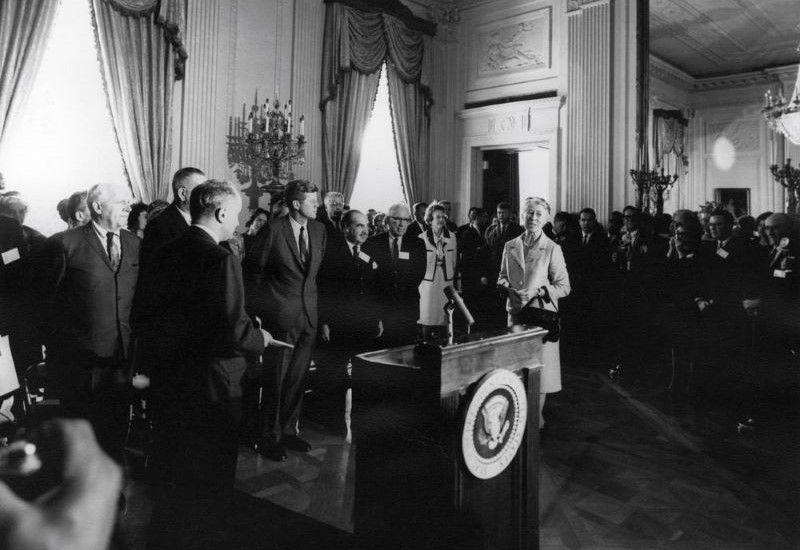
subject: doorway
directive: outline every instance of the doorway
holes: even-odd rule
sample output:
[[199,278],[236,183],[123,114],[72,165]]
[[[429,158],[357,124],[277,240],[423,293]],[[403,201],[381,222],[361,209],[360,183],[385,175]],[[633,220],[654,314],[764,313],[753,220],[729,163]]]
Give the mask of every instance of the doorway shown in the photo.
[[537,144],[518,149],[501,149],[483,150],[483,183],[482,192],[483,202],[482,207],[493,213],[497,204],[505,201],[511,204],[513,212],[519,212],[521,201],[528,197],[540,197],[553,204],[550,194],[550,154],[549,147]]

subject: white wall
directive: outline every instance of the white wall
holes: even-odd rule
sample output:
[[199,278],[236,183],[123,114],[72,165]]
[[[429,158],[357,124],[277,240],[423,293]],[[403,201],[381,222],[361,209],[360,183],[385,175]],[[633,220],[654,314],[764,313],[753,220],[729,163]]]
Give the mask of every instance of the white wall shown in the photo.
[[687,142],[689,165],[687,172],[682,172],[669,200],[665,204],[666,211],[682,208],[696,209],[703,202],[715,200],[715,190],[721,188],[750,189],[750,214],[755,215],[765,211],[780,211],[784,209],[783,189],[774,181],[768,169],[771,164],[782,163],[784,158],[792,153],[792,147],[779,135],[769,130],[761,112],[764,91],[782,84],[789,90],[798,71],[795,66],[759,72],[696,80],[661,61],[655,59],[651,64],[651,107],[681,109],[690,114]]

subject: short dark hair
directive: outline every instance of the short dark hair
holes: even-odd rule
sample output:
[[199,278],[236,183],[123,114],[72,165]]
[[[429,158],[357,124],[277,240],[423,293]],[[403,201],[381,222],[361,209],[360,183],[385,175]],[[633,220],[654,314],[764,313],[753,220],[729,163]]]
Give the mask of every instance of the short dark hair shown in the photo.
[[206,216],[211,215],[217,210],[228,197],[233,197],[238,196],[239,192],[237,188],[231,183],[223,180],[215,180],[211,179],[204,182],[193,189],[190,198],[190,210],[192,221],[194,222]]
[[499,203],[498,203],[496,207],[499,210],[511,210],[511,204],[508,202],[504,201]]
[[727,210],[721,209],[716,209],[711,213],[709,218],[715,216],[722,217],[725,221],[728,226],[733,227],[735,223],[735,219],[732,213]]
[[425,201],[421,201],[416,203],[413,205],[413,211],[416,212],[418,208],[423,208],[427,209],[427,208],[429,204]]
[[284,193],[287,206],[291,209],[293,209],[293,201],[297,200],[301,201],[305,198],[300,194],[313,193],[319,192],[317,186],[309,181],[305,180],[291,180],[286,186]]
[[365,215],[361,211],[357,210],[349,210],[343,213],[341,222],[343,227],[349,227],[352,223],[352,218],[357,214]]
[[76,222],[78,221],[75,216],[78,211],[82,209],[82,207],[87,205],[88,190],[74,192],[68,199],[67,211],[68,217],[71,221]]
[[191,176],[197,174],[203,176],[205,176],[204,172],[194,167],[185,167],[178,170],[174,175],[172,181],[172,186],[174,197],[177,198],[177,190],[185,187],[188,180]]
[[589,214],[595,218],[596,220],[596,215],[595,211],[591,208],[589,207],[584,207],[579,213],[579,217],[583,214]]
[[69,221],[68,206],[69,198],[65,198],[60,200],[57,205],[57,209],[59,216],[65,223]]

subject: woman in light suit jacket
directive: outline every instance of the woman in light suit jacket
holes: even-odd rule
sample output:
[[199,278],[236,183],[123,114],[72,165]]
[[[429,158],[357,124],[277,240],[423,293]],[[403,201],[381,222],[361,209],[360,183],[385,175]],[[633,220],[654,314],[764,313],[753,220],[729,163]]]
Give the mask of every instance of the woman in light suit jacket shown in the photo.
[[[550,301],[544,303],[544,309],[556,310],[559,299],[568,295],[571,289],[565,260],[561,248],[543,233],[543,227],[550,218],[550,206],[543,198],[526,198],[521,215],[525,229],[523,234],[505,244],[497,286],[505,288],[507,296],[508,326],[520,324],[521,310],[532,298],[548,296]],[[542,367],[539,406],[539,428],[544,426],[542,411],[547,393],[554,393],[561,390],[561,376],[559,346],[559,342],[544,342],[542,354]]]
[[426,208],[425,221],[430,227],[418,236],[426,246],[427,264],[426,273],[419,287],[420,299],[420,312],[419,325],[447,325],[448,319],[444,308],[448,300],[444,292],[444,288],[455,284],[457,276],[456,270],[457,254],[456,236],[446,228],[446,224],[448,220],[444,205],[435,201]]

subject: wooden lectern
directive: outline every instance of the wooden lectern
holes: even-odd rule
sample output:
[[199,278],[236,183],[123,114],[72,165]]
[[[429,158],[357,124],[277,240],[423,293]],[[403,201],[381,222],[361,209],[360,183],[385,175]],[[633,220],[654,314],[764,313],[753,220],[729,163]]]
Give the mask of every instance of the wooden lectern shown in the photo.
[[473,334],[468,342],[449,346],[408,346],[362,354],[354,358],[351,372],[353,392],[352,425],[356,451],[354,533],[360,548],[410,548],[419,549],[464,548],[505,550],[538,549],[538,400],[542,339],[546,331],[537,327],[518,327],[520,330]]

